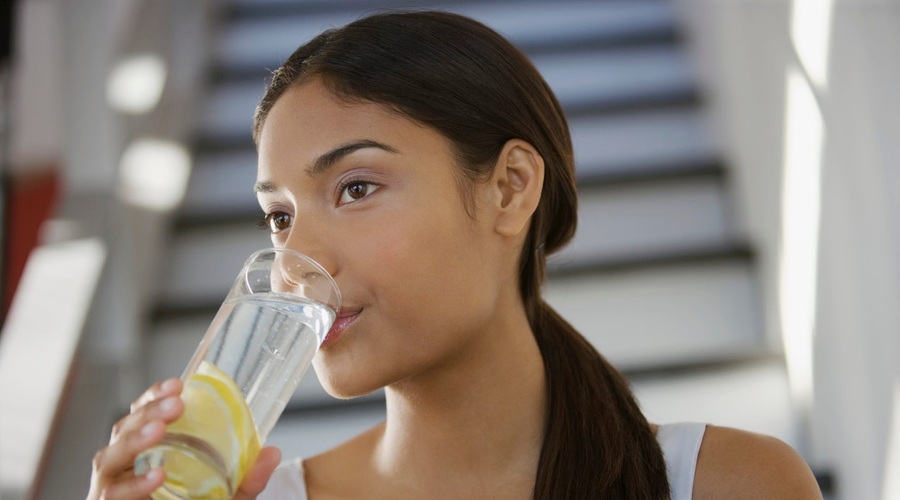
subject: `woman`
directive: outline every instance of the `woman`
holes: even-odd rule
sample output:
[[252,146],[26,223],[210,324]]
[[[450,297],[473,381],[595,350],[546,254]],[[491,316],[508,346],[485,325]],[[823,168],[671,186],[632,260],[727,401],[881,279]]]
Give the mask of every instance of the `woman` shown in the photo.
[[[570,135],[557,99],[529,61],[502,37],[477,22],[445,12],[381,13],[323,34],[298,49],[275,74],[257,110],[253,129],[259,155],[257,194],[275,245],[297,249],[315,258],[332,273],[346,299],[334,329],[339,336],[319,351],[313,364],[324,387],[335,397],[351,398],[385,387],[387,421],[322,455],[286,462],[273,474],[281,453],[272,447],[264,449],[237,498],[375,498],[596,499],[821,498],[808,467],[793,450],[776,440],[731,429],[702,425],[656,426],[646,422],[624,378],[540,298],[546,256],[566,244],[576,229],[576,196]],[[158,471],[136,478],[129,469],[137,453],[161,441],[164,425],[181,414],[180,383],[174,379],[152,387],[117,426],[110,444],[96,456],[90,498],[143,498],[163,482]]]

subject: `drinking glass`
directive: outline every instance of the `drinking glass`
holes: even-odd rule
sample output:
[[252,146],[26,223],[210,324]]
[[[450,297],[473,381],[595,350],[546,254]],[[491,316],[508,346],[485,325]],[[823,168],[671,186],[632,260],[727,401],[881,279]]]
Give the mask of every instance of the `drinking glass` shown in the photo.
[[141,475],[155,467],[164,467],[167,481],[151,495],[154,500],[209,498],[231,498],[257,457],[260,447],[280,416],[340,309],[341,297],[335,282],[325,269],[305,255],[283,248],[271,248],[257,251],[247,260],[182,375],[185,410],[179,419],[168,425],[162,443],[140,454],[135,461],[135,473]]

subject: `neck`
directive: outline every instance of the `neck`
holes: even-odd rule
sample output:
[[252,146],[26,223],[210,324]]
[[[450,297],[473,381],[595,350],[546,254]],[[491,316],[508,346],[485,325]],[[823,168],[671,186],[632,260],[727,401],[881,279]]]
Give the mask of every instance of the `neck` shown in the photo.
[[434,484],[447,483],[480,489],[488,485],[507,488],[516,482],[529,490],[533,487],[545,426],[546,386],[543,362],[523,308],[519,305],[508,318],[501,318],[471,346],[444,365],[388,387],[386,391],[387,420],[377,453],[379,467],[384,473],[404,482],[414,481],[426,491],[435,491]]

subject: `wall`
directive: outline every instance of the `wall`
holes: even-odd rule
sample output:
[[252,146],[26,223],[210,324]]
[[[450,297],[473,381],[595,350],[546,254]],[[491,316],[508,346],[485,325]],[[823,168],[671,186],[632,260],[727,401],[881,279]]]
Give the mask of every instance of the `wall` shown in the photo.
[[744,232],[759,251],[769,336],[782,341],[792,374],[795,404],[807,416],[808,438],[802,450],[814,467],[832,471],[840,499],[884,499],[897,498],[897,447],[900,418],[895,409],[900,378],[900,272],[900,154],[900,102],[894,94],[900,80],[900,2],[833,0],[681,0],[679,5],[710,106],[733,177],[732,184],[739,200]]

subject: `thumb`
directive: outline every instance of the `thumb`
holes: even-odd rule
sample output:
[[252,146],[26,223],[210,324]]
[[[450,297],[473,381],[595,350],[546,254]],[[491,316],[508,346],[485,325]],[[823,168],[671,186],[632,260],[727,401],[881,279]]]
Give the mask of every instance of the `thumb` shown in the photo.
[[253,467],[245,477],[238,491],[234,497],[234,500],[252,500],[263,491],[270,477],[281,461],[281,453],[279,449],[273,446],[269,446],[261,449],[258,457]]

